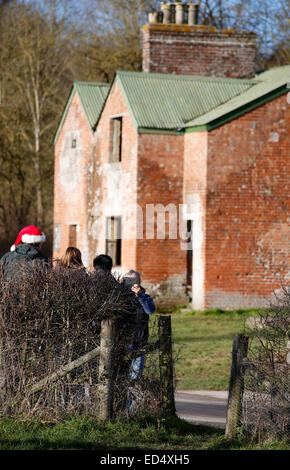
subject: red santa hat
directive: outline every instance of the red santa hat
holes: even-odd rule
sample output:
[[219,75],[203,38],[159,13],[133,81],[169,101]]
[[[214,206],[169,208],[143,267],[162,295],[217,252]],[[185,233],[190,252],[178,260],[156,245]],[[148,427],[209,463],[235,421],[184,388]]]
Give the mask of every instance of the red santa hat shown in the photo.
[[36,227],[32,225],[29,226],[25,227],[19,232],[19,233],[16,240],[14,245],[10,248],[10,251],[14,251],[16,246],[19,244],[23,243],[30,244],[38,244],[44,242],[46,238],[45,234],[42,232]]

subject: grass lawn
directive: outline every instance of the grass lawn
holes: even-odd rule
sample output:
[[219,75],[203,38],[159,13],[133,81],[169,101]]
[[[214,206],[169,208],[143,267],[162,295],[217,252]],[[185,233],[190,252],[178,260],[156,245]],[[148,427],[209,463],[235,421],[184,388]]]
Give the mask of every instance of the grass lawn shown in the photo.
[[[125,420],[103,425],[99,425],[88,417],[68,419],[59,423],[52,423],[30,422],[6,418],[0,418],[0,450],[100,450],[104,451],[121,450],[171,450],[175,451],[194,450],[290,450],[289,442],[284,441],[274,442],[265,442],[261,445],[247,441],[242,438],[230,441],[226,438],[223,430],[202,426],[196,426],[176,417],[168,419],[145,418]],[[257,315],[257,311],[233,312],[184,312],[180,311],[172,314],[172,327],[175,355],[179,356],[175,366],[175,375],[179,379],[177,389],[211,390],[228,390],[232,346],[234,334],[243,332],[246,317]]]
[[151,418],[110,423],[102,426],[87,418],[71,419],[58,424],[54,424],[34,422],[24,422],[6,418],[0,420],[0,450],[102,450],[106,451],[115,450],[172,450],[176,451],[193,450],[238,450],[269,449],[273,450],[280,449],[289,450],[290,446],[285,442],[266,442],[262,447],[239,440],[230,441],[226,439],[222,430],[201,426],[195,426],[177,418],[173,418],[159,421]]
[[232,347],[234,335],[243,332],[245,321],[248,316],[256,316],[258,312],[254,310],[227,312],[216,310],[215,311],[197,312],[176,312],[171,315],[172,319],[172,331],[175,355],[177,359],[175,366],[175,375],[178,380],[177,385],[177,389],[184,390],[188,389],[199,390],[228,390],[230,371]]

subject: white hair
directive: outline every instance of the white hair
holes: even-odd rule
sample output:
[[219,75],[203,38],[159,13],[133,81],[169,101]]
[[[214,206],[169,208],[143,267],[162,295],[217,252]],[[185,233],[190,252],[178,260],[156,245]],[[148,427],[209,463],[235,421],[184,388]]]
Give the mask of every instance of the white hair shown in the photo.
[[140,284],[141,282],[141,277],[140,273],[132,269],[130,270],[125,274],[124,275],[123,277],[134,277],[138,278]]

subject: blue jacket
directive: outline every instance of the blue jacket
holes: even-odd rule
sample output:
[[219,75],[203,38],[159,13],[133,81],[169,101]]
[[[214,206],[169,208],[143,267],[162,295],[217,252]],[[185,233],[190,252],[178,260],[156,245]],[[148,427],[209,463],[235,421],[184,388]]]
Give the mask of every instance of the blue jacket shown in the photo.
[[155,312],[155,305],[153,300],[152,297],[144,292],[137,297],[145,312],[145,313],[149,315]]

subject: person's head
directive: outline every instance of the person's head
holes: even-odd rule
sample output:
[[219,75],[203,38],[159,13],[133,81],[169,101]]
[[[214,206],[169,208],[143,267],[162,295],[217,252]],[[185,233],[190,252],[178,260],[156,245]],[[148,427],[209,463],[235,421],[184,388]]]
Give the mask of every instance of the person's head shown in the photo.
[[134,270],[130,270],[122,276],[121,281],[127,287],[133,287],[133,285],[137,285],[140,286],[141,284],[141,278],[140,273]]
[[101,270],[109,272],[111,272],[113,264],[112,258],[108,255],[103,254],[96,256],[94,260],[93,261],[94,270],[96,271]]
[[65,267],[83,268],[82,256],[80,251],[78,248],[74,247],[68,247],[64,255],[61,259],[61,265]]
[[14,246],[13,244],[9,251],[15,251],[16,246],[20,244],[27,244],[32,245],[37,249],[39,250],[46,239],[46,237],[44,233],[39,229],[35,226],[31,225],[30,226],[24,227],[19,233],[16,240]]

